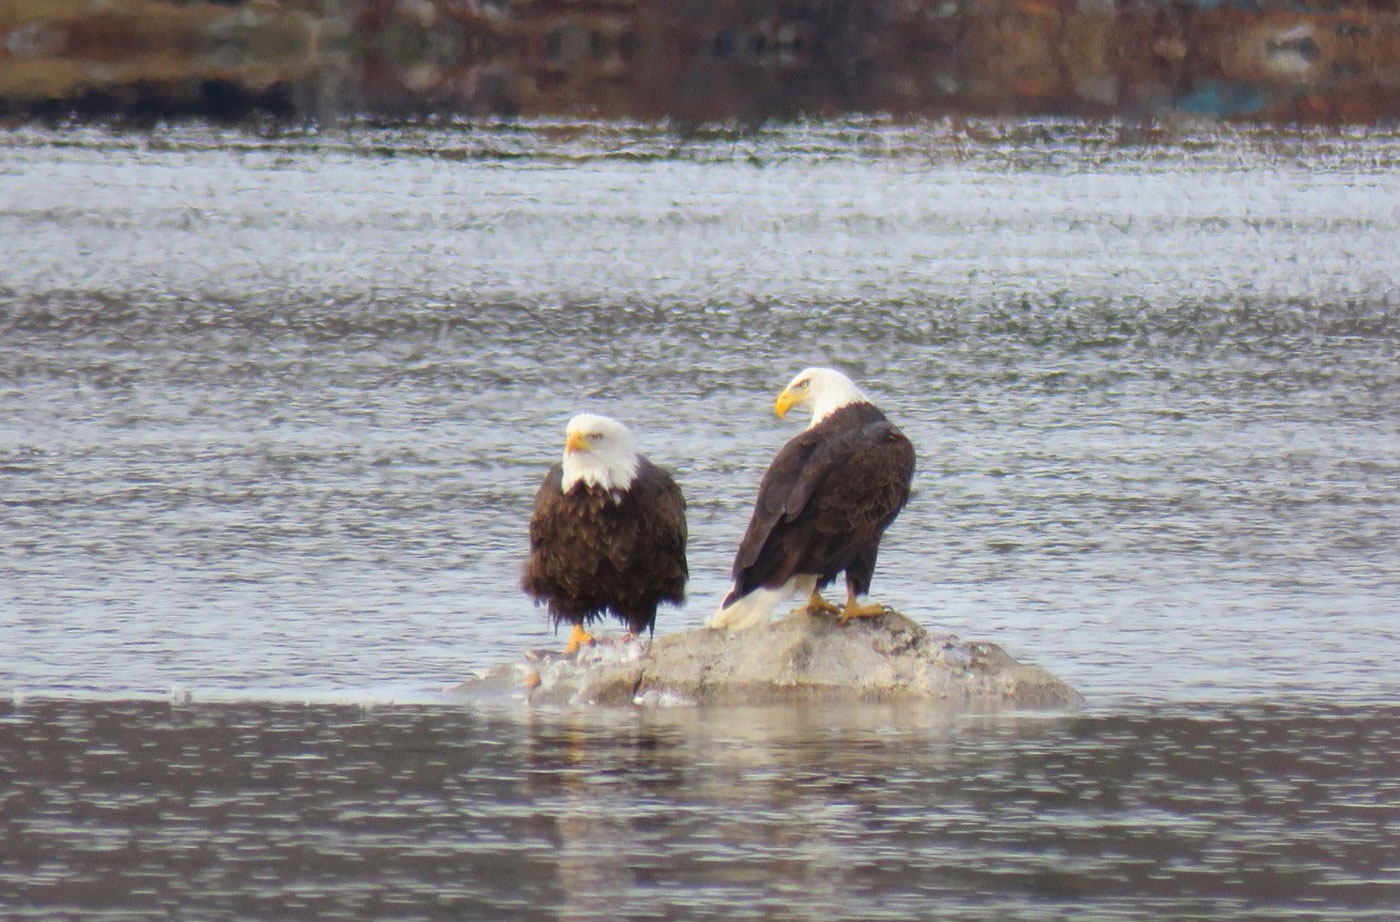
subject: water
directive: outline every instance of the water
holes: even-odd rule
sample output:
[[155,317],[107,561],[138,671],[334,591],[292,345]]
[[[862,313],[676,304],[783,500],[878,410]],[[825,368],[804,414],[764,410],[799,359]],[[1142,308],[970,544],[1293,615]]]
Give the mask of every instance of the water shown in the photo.
[[6,241],[0,429],[5,481],[0,566],[5,656],[0,687],[78,694],[409,688],[429,691],[553,637],[515,586],[532,494],[572,412],[597,408],[631,423],[645,452],[675,470],[691,502],[691,604],[660,615],[661,632],[696,626],[717,604],[760,472],[797,425],[771,416],[771,396],[806,363],[840,362],[910,434],[921,454],[914,498],[883,546],[875,595],[936,628],[994,639],[1060,674],[1097,701],[1111,696],[1252,698],[1294,688],[1381,697],[1395,688],[1400,462],[1396,236],[1400,213],[1394,136],[1215,134],[1158,147],[1116,145],[1109,131],[1056,126],[991,142],[875,121],[681,143],[661,132],[590,125],[269,139],[185,129],[154,135],[15,133],[3,144],[0,231]]
[[[962,918],[1214,918],[1382,918],[1398,904],[1394,766],[1400,508],[1399,137],[1382,132],[1292,133],[1214,129],[1141,144],[1112,127],[983,125],[977,135],[869,120],[680,139],[650,127],[561,123],[265,137],[181,127],[142,135],[18,130],[0,146],[0,686],[14,696],[2,722],[0,904],[35,917],[156,913],[174,905],[218,917],[435,915],[700,917],[907,918],[926,899]],[[699,625],[717,603],[759,474],[798,423],[771,418],[771,398],[796,369],[818,361],[840,363],[905,429],[921,453],[913,500],[887,536],[872,593],[933,629],[995,641],[1073,683],[1091,704],[1084,716],[963,718],[887,713],[477,715],[447,705],[440,690],[475,670],[560,641],[515,587],[531,497],[572,413],[589,407],[627,420],[651,458],[674,469],[691,502],[690,603],[660,614],[659,634]]]
[[1180,707],[1054,719],[1006,717],[927,722],[880,710],[762,714],[673,710],[623,716],[587,712],[530,722],[407,705],[388,709],[270,704],[172,706],[154,702],[62,703],[0,711],[5,844],[0,873],[9,918],[181,918],[840,919],[1230,919],[1389,920],[1400,892],[1400,785],[1393,767],[1400,719],[1394,707]]

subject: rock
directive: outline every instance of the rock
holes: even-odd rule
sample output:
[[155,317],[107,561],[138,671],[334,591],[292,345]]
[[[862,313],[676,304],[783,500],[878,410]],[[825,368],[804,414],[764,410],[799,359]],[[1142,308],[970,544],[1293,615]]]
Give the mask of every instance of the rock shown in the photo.
[[453,698],[467,702],[518,700],[538,704],[596,705],[721,704],[768,705],[807,701],[936,702],[958,710],[1001,708],[1075,708],[1083,703],[1077,691],[1039,667],[1020,664],[994,643],[961,641],[950,635],[933,635],[899,612],[887,611],[884,615],[840,625],[832,616],[798,613],[740,633],[701,628],[646,641],[607,638],[571,657],[552,652],[527,654],[526,662],[501,665],[448,691]]

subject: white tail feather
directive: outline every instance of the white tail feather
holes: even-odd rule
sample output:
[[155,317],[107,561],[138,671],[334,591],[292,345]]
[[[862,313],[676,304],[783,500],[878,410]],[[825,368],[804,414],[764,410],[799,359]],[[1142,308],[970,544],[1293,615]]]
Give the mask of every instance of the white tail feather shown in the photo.
[[707,625],[712,628],[726,628],[732,631],[741,631],[766,622],[771,613],[791,597],[796,588],[800,578],[795,577],[779,588],[757,588],[726,607],[722,607],[713,615]]

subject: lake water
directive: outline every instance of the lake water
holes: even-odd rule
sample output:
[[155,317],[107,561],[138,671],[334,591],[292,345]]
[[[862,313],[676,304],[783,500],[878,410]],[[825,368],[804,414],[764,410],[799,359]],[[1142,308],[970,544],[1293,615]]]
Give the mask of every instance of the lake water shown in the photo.
[[409,704],[380,709],[265,703],[175,706],[165,703],[58,701],[0,709],[5,854],[0,859],[0,891],[7,918],[112,918],[879,919],[1393,920],[1400,883],[1400,788],[1394,765],[1400,714],[1394,706],[1170,706],[1054,718],[1011,717],[932,721],[885,710],[744,713],[669,709],[624,715],[581,712],[522,720]]
[[[1400,136],[1376,131],[1297,133],[1216,129],[1161,135],[1053,122],[952,128],[870,120],[679,137],[645,126],[539,123],[272,136],[181,127],[142,134],[20,129],[0,138],[0,683],[8,695],[0,726],[0,903],[17,917],[147,916],[175,908],[214,917],[910,918],[926,905],[960,918],[1391,918],[1400,900],[1400,773],[1395,768],[1400,610]],[[762,469],[801,423],[772,417],[771,398],[798,368],[820,362],[845,367],[915,442],[920,458],[913,499],[887,536],[871,594],[933,629],[995,642],[1071,682],[1090,702],[1083,715],[965,717],[885,712],[480,714],[451,706],[441,689],[524,649],[563,643],[516,587],[532,493],[574,411],[602,410],[631,424],[645,453],[675,471],[690,501],[690,602],[659,615],[658,634],[697,626],[716,605]]]

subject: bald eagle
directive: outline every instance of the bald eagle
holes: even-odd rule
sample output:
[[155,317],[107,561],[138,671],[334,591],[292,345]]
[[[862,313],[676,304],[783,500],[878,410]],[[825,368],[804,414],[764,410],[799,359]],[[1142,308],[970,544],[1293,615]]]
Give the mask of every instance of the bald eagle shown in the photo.
[[671,475],[635,451],[630,431],[618,421],[599,415],[579,414],[568,422],[563,459],[549,469],[536,493],[530,527],[530,551],[521,588],[539,604],[546,604],[552,623],[570,622],[573,627],[566,655],[592,640],[585,627],[610,612],[634,634],[653,631],[659,602],[681,604],[687,579],[685,500]]
[[[856,598],[868,592],[882,535],[908,500],[915,463],[914,446],[844,374],[829,368],[808,368],[798,374],[776,399],[775,411],[781,419],[793,407],[808,407],[812,413],[809,428],[786,443],[763,476],[752,516],[733,563],[733,588],[709,623],[711,627],[740,630],[759,624],[796,591],[808,593],[807,610],[840,613],[841,622],[881,614],[883,605],[861,605]],[[841,610],[823,599],[819,591],[845,572],[848,599]]]

